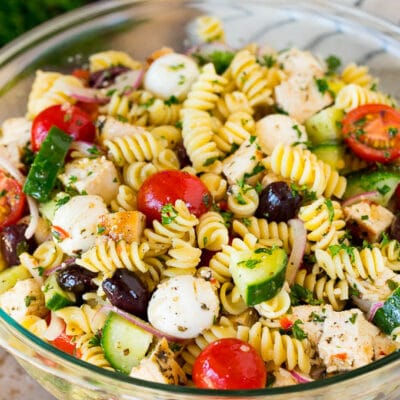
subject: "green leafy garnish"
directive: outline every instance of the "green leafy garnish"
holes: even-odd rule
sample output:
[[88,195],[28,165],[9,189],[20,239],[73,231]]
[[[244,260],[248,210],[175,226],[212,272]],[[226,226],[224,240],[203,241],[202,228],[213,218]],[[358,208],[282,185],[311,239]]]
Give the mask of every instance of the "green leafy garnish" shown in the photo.
[[341,61],[338,57],[334,55],[329,55],[325,60],[328,69],[327,73],[330,75],[333,75],[341,65]]
[[161,208],[161,219],[162,225],[166,225],[170,224],[177,218],[178,214],[177,210],[176,210],[172,204],[168,203]]

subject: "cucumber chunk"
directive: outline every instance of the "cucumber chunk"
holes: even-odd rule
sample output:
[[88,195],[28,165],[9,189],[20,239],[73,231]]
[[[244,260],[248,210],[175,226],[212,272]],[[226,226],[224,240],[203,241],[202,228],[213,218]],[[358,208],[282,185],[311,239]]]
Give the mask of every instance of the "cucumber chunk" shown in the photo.
[[386,206],[393,195],[397,186],[400,182],[400,172],[389,170],[381,169],[373,171],[364,169],[347,175],[347,186],[343,198],[345,200],[359,194],[372,191],[377,191],[379,195],[377,203],[383,206]]
[[14,287],[18,281],[28,279],[32,277],[28,269],[22,265],[13,267],[8,268],[0,273],[0,294],[2,294],[8,290]]
[[57,278],[55,273],[54,273],[45,281],[43,290],[45,298],[45,304],[47,308],[54,311],[64,307],[70,306],[75,304],[76,298],[74,294],[66,291],[61,288],[57,282]]
[[339,170],[344,168],[344,160],[345,148],[343,145],[336,143],[323,143],[313,147],[312,151],[319,159],[323,161],[329,165],[333,168]]
[[377,310],[373,319],[374,324],[380,328],[383,332],[389,335],[393,332],[394,329],[400,326],[400,287],[397,288],[385,302],[383,306]]
[[51,222],[53,221],[56,210],[63,204],[65,204],[71,197],[71,196],[64,192],[58,192],[55,196],[50,199],[50,200],[43,203],[39,204],[39,210],[41,215],[45,218]]
[[101,344],[106,358],[113,368],[125,374],[129,374],[134,366],[137,366],[146,354],[152,342],[153,338],[152,334],[142,329],[112,311],[107,318],[102,333]]
[[341,110],[333,106],[331,106],[322,110],[308,119],[305,123],[306,130],[309,138],[313,145],[317,145],[326,142],[341,142],[342,140],[341,124],[344,114],[343,110]]
[[252,306],[273,298],[281,289],[285,280],[285,275],[288,258],[286,252],[280,248],[260,248],[253,251],[243,251],[232,254],[229,268],[233,279],[239,290],[239,291],[247,305]]

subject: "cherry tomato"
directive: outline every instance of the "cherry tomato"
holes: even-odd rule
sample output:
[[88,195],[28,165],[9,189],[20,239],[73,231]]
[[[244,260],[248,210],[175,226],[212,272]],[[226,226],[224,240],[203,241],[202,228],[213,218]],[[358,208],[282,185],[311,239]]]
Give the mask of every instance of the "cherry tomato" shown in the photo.
[[73,70],[72,75],[79,79],[80,79],[86,83],[89,81],[90,75],[90,71],[86,69],[80,69],[78,68]]
[[367,104],[359,107],[349,112],[342,122],[343,126],[342,128],[345,142],[355,154],[366,161],[384,163],[390,162],[400,157],[400,112],[389,106],[378,104]]
[[55,105],[49,107],[38,114],[33,121],[31,132],[31,142],[33,151],[38,151],[49,130],[53,125],[66,132],[75,139],[92,143],[94,141],[96,130],[95,126],[88,114],[76,106],[70,105]]
[[282,317],[280,320],[280,324],[281,328],[285,330],[289,330],[293,326],[293,322],[290,319],[286,317]]
[[76,349],[76,341],[75,341],[73,336],[70,336],[66,334],[65,329],[57,338],[50,342],[50,343],[56,347],[60,350],[68,354],[75,356],[79,358],[80,357],[80,353],[79,349]]
[[206,346],[197,358],[193,367],[192,379],[196,386],[200,388],[221,389],[255,389],[264,388],[266,384],[267,373],[264,362],[261,357],[251,345],[241,340],[234,338],[227,338],[218,340]]
[[175,204],[176,199],[182,199],[186,204],[190,212],[199,217],[209,209],[211,205],[211,194],[201,180],[197,177],[185,172],[174,170],[165,170],[157,173],[151,176],[144,182],[139,190],[137,198],[138,202],[138,209],[145,214],[149,221],[156,219],[161,221],[161,208],[167,204]]
[[22,186],[14,179],[6,174],[4,171],[0,170],[0,228],[11,225],[17,222],[22,216],[24,209],[26,201],[26,197],[22,190]]

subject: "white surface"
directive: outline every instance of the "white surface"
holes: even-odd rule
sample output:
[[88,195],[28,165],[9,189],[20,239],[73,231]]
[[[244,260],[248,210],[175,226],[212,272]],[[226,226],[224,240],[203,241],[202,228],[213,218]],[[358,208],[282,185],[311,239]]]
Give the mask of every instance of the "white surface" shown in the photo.
[[[12,357],[0,349],[0,400],[54,400],[54,397],[50,395],[46,392],[28,376]],[[348,6],[355,5],[366,11],[371,13],[376,16],[385,18],[396,24],[400,24],[400,0],[388,0],[384,1],[380,0],[335,0]]]

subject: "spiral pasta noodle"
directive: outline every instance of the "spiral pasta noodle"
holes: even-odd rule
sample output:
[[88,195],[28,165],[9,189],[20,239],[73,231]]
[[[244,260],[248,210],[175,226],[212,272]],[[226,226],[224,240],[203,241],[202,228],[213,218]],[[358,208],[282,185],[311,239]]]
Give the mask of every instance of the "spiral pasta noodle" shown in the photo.
[[239,185],[232,185],[228,191],[228,197],[227,202],[229,210],[233,212],[236,217],[243,218],[249,217],[253,215],[258,207],[259,203],[259,197],[256,190],[250,186],[247,188],[240,187]]
[[374,280],[378,278],[379,274],[385,269],[385,261],[380,249],[376,247],[371,249],[367,248],[360,250],[356,248],[351,248],[351,253],[343,249],[333,256],[330,250],[315,249],[315,256],[318,264],[328,275],[332,279],[346,279],[347,274],[354,277],[360,277],[363,279],[370,279]]
[[309,273],[304,269],[300,269],[296,275],[295,279],[295,283],[307,289],[314,294],[317,299],[325,303],[329,303],[335,311],[340,311],[344,308],[349,297],[349,285],[346,279],[341,279],[343,280],[330,279],[325,275],[319,276],[313,273]]
[[199,172],[212,172],[220,166],[221,162],[219,160],[221,154],[213,140],[213,134],[211,126],[211,118],[208,112],[184,108],[181,113],[182,121],[182,130],[183,142],[194,169]]
[[338,244],[340,240],[345,234],[345,230],[343,229],[345,226],[344,215],[341,206],[338,202],[329,200],[329,199],[320,198],[308,205],[300,208],[299,217],[302,220],[307,231],[307,240],[314,243],[311,248],[312,250],[319,249],[326,249],[330,246]]
[[180,117],[180,111],[182,106],[179,104],[174,104],[166,105],[163,101],[159,99],[155,99],[152,105],[148,106],[149,119],[149,123],[154,126],[167,125],[175,125],[178,121]]
[[110,158],[119,166],[123,166],[138,161],[150,161],[159,155],[162,150],[162,144],[160,140],[149,132],[145,131],[143,132],[137,132],[135,135],[131,136],[118,137],[113,139],[107,140],[104,143],[108,150]]
[[231,282],[227,281],[222,284],[219,292],[219,296],[223,310],[231,315],[238,315],[244,312],[248,307],[239,292],[238,288]]
[[343,70],[341,74],[341,79],[347,84],[355,84],[365,88],[370,88],[373,83],[373,77],[369,73],[369,68],[366,66],[360,66],[354,63],[349,63]]
[[184,109],[192,109],[206,111],[213,109],[218,101],[218,94],[223,92],[226,81],[223,77],[219,76],[216,72],[213,64],[209,63],[204,66],[196,82],[192,86],[183,105]]
[[110,204],[112,211],[116,212],[117,211],[132,211],[137,209],[137,200],[136,193],[128,186],[123,184],[118,187],[118,193],[115,199],[112,200]]
[[117,268],[125,268],[132,271],[144,273],[148,271],[148,266],[144,263],[143,259],[149,248],[147,243],[138,244],[136,241],[129,244],[122,240],[116,242],[110,239],[100,239],[94,246],[84,253],[82,254],[81,258],[75,260],[77,264],[93,272],[100,272],[106,277],[110,277]]
[[218,201],[224,198],[226,194],[228,185],[226,180],[219,174],[211,173],[205,173],[200,175],[200,179],[204,184],[210,192],[212,197],[214,201]]
[[210,211],[205,213],[200,217],[199,222],[196,228],[197,238],[197,244],[200,249],[204,248],[208,250],[214,251],[218,251],[222,249],[222,246],[227,245],[229,240],[229,233],[224,221],[223,217],[217,212]]
[[269,169],[285,178],[290,179],[301,186],[305,185],[319,197],[323,194],[327,197],[336,196],[338,199],[342,197],[346,188],[346,178],[337,174],[339,173],[327,164],[317,159],[317,157],[309,151],[298,147],[291,147],[280,143],[274,149],[271,155],[264,160],[264,166]]
[[252,115],[253,115],[254,111],[247,98],[245,94],[239,91],[234,91],[230,93],[226,93],[218,99],[216,106],[217,111],[224,119],[228,119],[229,116],[235,113],[240,112],[246,113]]
[[348,112],[359,106],[367,104],[383,104],[390,105],[394,104],[394,100],[382,93],[378,92],[372,91],[356,84],[349,84],[342,88],[338,93],[335,100],[335,106]]
[[92,54],[89,58],[89,67],[91,72],[95,72],[97,71],[115,66],[123,66],[127,67],[131,69],[138,69],[142,67],[141,63],[131,58],[130,55],[122,51],[109,50]]
[[290,295],[285,287],[280,290],[278,294],[271,299],[260,303],[255,306],[255,308],[262,317],[270,319],[274,319],[278,318],[287,313],[291,305]]
[[80,357],[82,360],[101,368],[103,368],[112,371],[114,370],[106,359],[102,347],[94,343],[98,340],[91,334],[85,334],[80,336],[76,340],[76,347],[80,352]]
[[52,240],[47,240],[38,246],[36,250],[33,252],[33,256],[36,260],[37,264],[46,270],[60,265],[63,260],[64,255],[62,249]]
[[257,62],[255,56],[251,54],[248,50],[243,50],[236,53],[236,54],[230,65],[229,69],[237,87],[246,95],[252,107],[262,105],[269,105],[273,103],[271,96],[271,91],[268,87],[268,82],[264,76],[262,67]]
[[203,15],[196,19],[196,32],[198,39],[202,42],[207,43],[215,41],[223,42],[225,39],[225,34],[224,29],[222,23],[220,19],[214,16],[207,15]]
[[125,166],[123,169],[123,179],[125,184],[126,184],[135,191],[138,191],[141,186],[146,179],[157,172],[158,168],[154,164],[150,162],[138,161]]
[[163,170],[179,170],[180,166],[180,163],[178,157],[174,151],[168,148],[167,148],[163,150],[162,150],[154,160],[153,158],[153,163],[156,168],[160,171]]
[[385,258],[385,265],[389,268],[394,271],[400,271],[400,243],[396,240],[392,239],[394,240],[391,240],[386,243],[381,243],[379,247],[382,253],[382,254]]
[[177,126],[167,125],[161,125],[155,127],[151,129],[151,133],[159,138],[164,141],[165,141],[165,145],[170,149],[174,149],[177,145],[179,143],[182,141],[182,135],[181,130],[176,127]]

